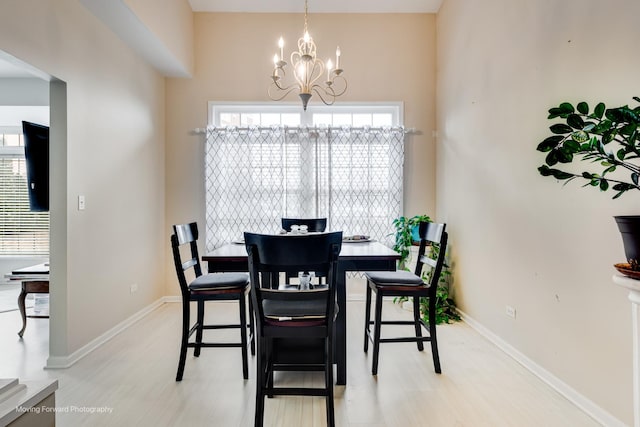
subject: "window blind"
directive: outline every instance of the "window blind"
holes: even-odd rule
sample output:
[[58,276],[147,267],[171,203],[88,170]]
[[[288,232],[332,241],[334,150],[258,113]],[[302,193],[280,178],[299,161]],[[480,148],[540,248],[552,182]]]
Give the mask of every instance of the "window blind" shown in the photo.
[[26,164],[20,138],[20,146],[7,147],[7,142],[11,139],[4,135],[0,134],[0,255],[49,255],[49,212],[30,212],[27,185]]

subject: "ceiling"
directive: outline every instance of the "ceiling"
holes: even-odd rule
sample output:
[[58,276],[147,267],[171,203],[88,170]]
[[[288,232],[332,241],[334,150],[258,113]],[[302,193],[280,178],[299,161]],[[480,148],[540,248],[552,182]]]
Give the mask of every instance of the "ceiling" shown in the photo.
[[[308,0],[309,13],[436,13],[444,0]],[[188,0],[193,12],[238,12],[261,13],[304,13],[304,0]],[[0,50],[0,78],[27,78],[42,77],[36,72],[18,63],[12,58],[8,58]],[[95,3],[104,4],[109,9],[108,3],[96,0],[82,0],[85,5]],[[180,72],[169,71],[167,75],[181,76]],[[140,40],[139,33],[135,38]],[[154,64],[159,61],[150,61]]]
[[[308,7],[310,13],[436,13],[439,9],[443,0],[309,0]],[[304,12],[304,0],[189,0],[192,10],[198,12],[240,12],[273,13],[293,12],[298,13]]]

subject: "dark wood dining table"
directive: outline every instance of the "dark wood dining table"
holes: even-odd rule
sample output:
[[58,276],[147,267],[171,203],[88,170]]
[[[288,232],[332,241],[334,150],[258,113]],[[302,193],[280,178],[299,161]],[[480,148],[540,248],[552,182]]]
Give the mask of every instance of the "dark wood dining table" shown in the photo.
[[[344,242],[339,256],[338,267],[338,276],[336,293],[339,310],[336,319],[335,342],[336,385],[346,385],[347,367],[346,359],[347,351],[347,333],[346,272],[369,271],[392,271],[396,269],[396,264],[401,255],[378,241],[369,241],[367,242]],[[248,270],[247,252],[244,244],[228,243],[202,256],[202,260],[207,263],[209,272],[243,272]]]
[[13,270],[8,277],[11,280],[21,280],[21,291],[18,297],[18,305],[22,319],[22,327],[18,334],[22,339],[27,323],[27,318],[49,318],[48,308],[44,313],[35,312],[31,314],[27,314],[25,302],[27,295],[31,293],[38,294],[49,294],[49,263],[44,263],[36,265]]

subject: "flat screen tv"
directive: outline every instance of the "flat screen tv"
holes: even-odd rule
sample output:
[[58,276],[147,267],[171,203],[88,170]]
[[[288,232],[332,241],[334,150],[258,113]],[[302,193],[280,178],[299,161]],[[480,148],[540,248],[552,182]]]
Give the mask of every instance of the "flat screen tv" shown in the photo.
[[49,127],[31,122],[22,121],[23,129],[26,165],[28,189],[30,208],[31,211],[44,212],[49,210]]

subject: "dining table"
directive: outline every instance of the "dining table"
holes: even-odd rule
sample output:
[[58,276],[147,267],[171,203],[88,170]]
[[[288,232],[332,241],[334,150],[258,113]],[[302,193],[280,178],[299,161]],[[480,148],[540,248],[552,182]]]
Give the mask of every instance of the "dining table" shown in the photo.
[[[379,271],[395,271],[397,262],[400,258],[400,254],[387,246],[375,240],[356,241],[344,239],[338,259],[338,273],[336,293],[337,303],[339,307],[335,324],[335,343],[336,385],[346,385],[347,373],[347,311],[346,280],[348,272]],[[208,272],[248,272],[248,258],[245,246],[241,240],[223,245],[202,256],[202,261],[208,264]]]

